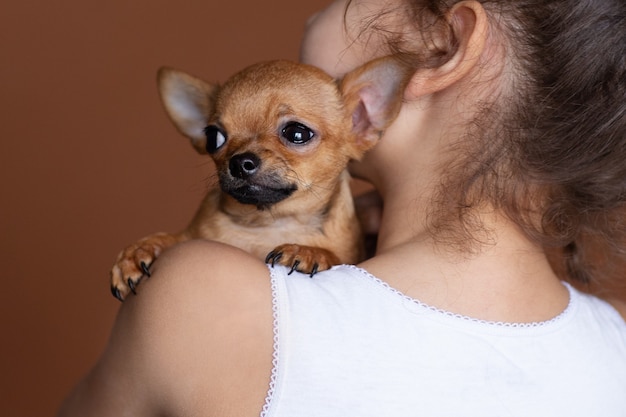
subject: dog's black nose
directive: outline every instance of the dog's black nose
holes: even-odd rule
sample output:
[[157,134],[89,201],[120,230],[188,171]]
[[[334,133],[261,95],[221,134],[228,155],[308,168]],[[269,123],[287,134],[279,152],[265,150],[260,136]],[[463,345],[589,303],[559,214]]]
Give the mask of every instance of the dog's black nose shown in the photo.
[[255,172],[260,168],[261,162],[259,158],[255,154],[251,153],[242,153],[244,154],[239,154],[232,157],[229,162],[229,168],[230,172],[233,177],[241,179],[245,179],[255,174]]

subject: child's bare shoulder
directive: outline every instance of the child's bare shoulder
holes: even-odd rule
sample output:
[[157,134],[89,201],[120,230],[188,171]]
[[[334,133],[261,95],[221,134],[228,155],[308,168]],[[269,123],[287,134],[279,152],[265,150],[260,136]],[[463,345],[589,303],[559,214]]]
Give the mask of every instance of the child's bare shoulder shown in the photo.
[[[105,415],[114,416],[118,412],[131,410],[137,416],[160,414],[183,415],[193,408],[192,414],[211,415],[217,410],[236,407],[244,414],[258,411],[263,404],[272,367],[273,339],[273,324],[270,274],[265,264],[242,250],[222,244],[205,241],[192,241],[175,246],[161,255],[151,269],[151,276],[137,288],[137,294],[129,296],[122,304],[107,347],[101,359],[68,403],[68,416],[98,409],[102,413],[102,404],[107,404]],[[81,394],[85,388],[91,392],[87,396]],[[133,399],[129,401],[118,402],[120,398]],[[80,403],[85,398],[89,398],[89,403]]]

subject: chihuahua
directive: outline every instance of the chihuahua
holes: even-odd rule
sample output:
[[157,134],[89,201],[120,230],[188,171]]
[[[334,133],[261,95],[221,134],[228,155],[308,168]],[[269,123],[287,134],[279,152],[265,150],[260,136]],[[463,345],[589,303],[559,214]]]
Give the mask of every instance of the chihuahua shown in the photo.
[[141,279],[150,276],[150,265],[164,249],[182,241],[201,238],[227,243],[243,249],[273,265],[277,263],[311,275],[341,263],[356,263],[362,256],[362,238],[353,203],[347,166],[350,160],[358,160],[378,141],[383,131],[397,116],[410,73],[400,61],[387,57],[369,62],[337,80],[316,67],[288,61],[271,61],[253,65],[234,75],[222,85],[210,84],[178,70],[161,68],[158,74],[158,87],[165,110],[178,130],[190,139],[197,152],[210,155],[214,161],[219,185],[209,191],[188,227],[178,234],[159,233],[143,238],[120,253],[111,272],[112,294],[121,301],[135,289]]

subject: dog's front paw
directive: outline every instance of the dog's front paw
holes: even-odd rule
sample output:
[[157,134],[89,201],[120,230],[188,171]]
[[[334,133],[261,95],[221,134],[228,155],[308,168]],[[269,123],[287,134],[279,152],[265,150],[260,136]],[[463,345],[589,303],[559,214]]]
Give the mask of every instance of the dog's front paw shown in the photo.
[[136,287],[144,277],[150,277],[149,267],[165,248],[173,245],[178,240],[175,236],[165,233],[158,233],[142,239],[134,244],[129,246],[120,253],[111,271],[111,291],[114,296],[122,302],[130,292],[136,294]]
[[326,270],[341,263],[338,257],[332,252],[326,249],[317,247],[303,246],[295,244],[285,244],[277,247],[266,256],[266,263],[274,264],[279,264],[291,267],[289,274],[295,271],[310,274],[311,277],[320,271]]

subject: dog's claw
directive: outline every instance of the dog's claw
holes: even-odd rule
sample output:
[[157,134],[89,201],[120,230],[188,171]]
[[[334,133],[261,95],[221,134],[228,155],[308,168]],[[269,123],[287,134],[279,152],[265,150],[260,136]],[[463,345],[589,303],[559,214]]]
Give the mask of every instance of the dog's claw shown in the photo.
[[135,283],[133,282],[131,278],[128,278],[127,282],[130,289],[133,294],[135,295],[137,294],[136,289]]
[[137,288],[143,279],[151,277],[151,267],[154,261],[163,250],[184,239],[177,235],[173,235],[166,233],[157,233],[146,237],[127,247],[120,252],[110,274],[113,296],[122,301],[131,293],[136,294]]
[[295,260],[288,275],[291,275],[295,270],[296,272],[298,265],[299,267],[300,261],[300,260]]
[[146,264],[146,263],[142,261],[140,264],[141,269],[145,276],[150,277],[151,277],[151,272],[150,274],[149,268]]
[[125,301],[121,294],[119,289],[113,286],[111,286],[111,291],[113,296],[121,302]]
[[282,258],[283,254],[282,252],[271,251],[268,255],[265,260],[265,263],[270,263],[271,261],[271,266],[274,267],[277,262]]
[[311,271],[310,276],[311,278],[318,272],[319,264],[317,263],[315,263]]

